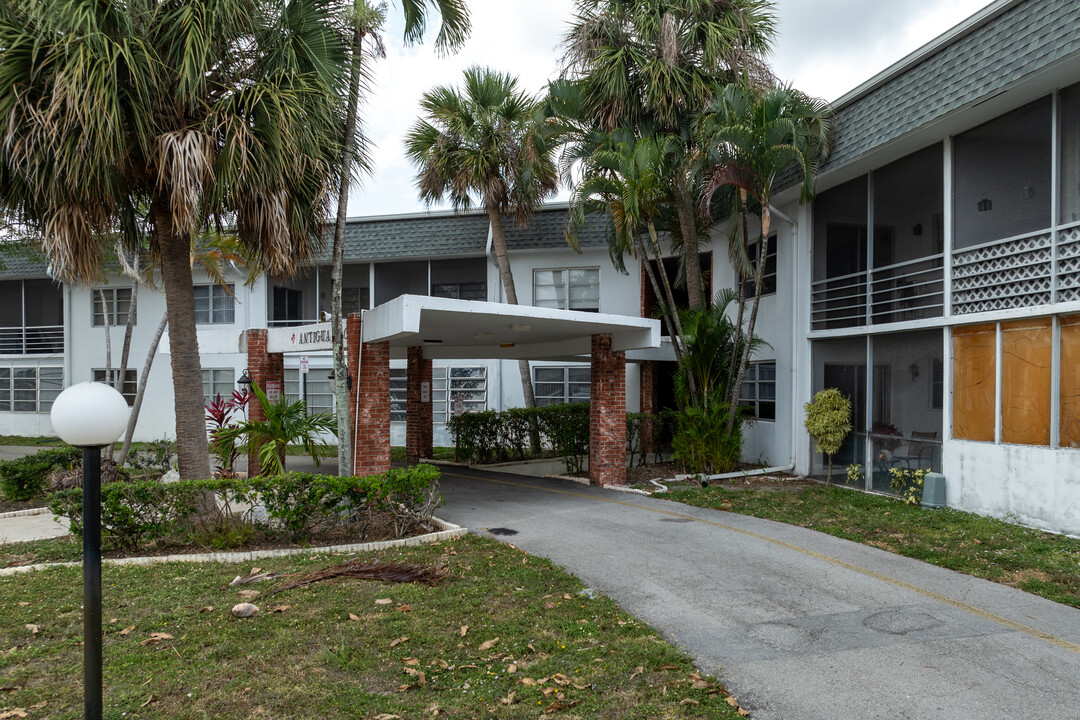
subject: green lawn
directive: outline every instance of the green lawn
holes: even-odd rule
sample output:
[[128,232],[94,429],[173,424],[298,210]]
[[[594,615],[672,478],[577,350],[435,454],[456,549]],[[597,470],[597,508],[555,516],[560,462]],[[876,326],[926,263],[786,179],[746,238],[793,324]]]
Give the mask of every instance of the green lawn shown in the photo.
[[[583,584],[544,561],[490,540],[467,536],[452,542],[377,554],[378,559],[446,564],[451,578],[437,587],[350,580],[329,582],[252,600],[262,611],[254,619],[235,620],[228,610],[241,600],[238,589],[269,590],[268,583],[231,589],[228,581],[251,570],[251,565],[182,564],[104,569],[106,718],[534,718],[550,716],[558,718],[737,718],[719,683],[699,677],[689,659],[603,596],[592,600],[578,596]],[[30,719],[81,717],[81,569],[70,567],[0,579],[0,709],[25,708]],[[316,556],[257,562],[263,571],[307,572],[341,562],[345,557]],[[151,633],[172,635],[153,643]]]
[[893,499],[837,487],[812,486],[801,489],[771,490],[730,490],[715,486],[704,489],[695,488],[675,490],[662,497],[696,506],[720,509],[810,528],[979,577],[1014,586],[1065,604],[1080,607],[1080,540],[1026,528],[1008,522],[950,509],[928,509],[904,504]]

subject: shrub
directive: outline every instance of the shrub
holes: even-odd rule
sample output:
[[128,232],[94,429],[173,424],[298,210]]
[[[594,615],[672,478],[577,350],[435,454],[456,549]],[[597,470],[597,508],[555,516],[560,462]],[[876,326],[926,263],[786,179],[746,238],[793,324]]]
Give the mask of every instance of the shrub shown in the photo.
[[589,452],[590,414],[590,405],[585,403],[565,403],[537,408],[537,416],[542,437],[546,439],[553,452],[557,455],[565,457],[565,466],[568,473],[579,473]]
[[[185,480],[167,484],[153,481],[112,483],[102,486],[102,538],[110,546],[129,550],[161,539],[182,544],[184,539],[218,538],[210,544],[231,546],[251,535],[251,529],[257,524],[250,510],[238,513],[231,509],[238,505],[264,507],[267,520],[262,529],[282,534],[294,543],[304,541],[329,524],[366,526],[377,512],[391,515],[398,537],[411,527],[429,528],[433,511],[443,501],[438,491],[438,470],[428,464],[405,468],[395,468],[384,474],[367,477],[339,477],[302,473],[244,479]],[[55,516],[68,518],[73,534],[82,535],[82,491],[77,489],[52,493],[49,506]],[[209,491],[225,509],[217,524],[207,528],[196,527],[199,520],[198,502]]]
[[727,432],[728,407],[720,403],[713,403],[705,408],[689,406],[672,414],[675,432],[672,442],[673,457],[677,460],[691,473],[722,473],[731,471],[740,460],[742,447],[742,421],[737,417],[731,432]]
[[[454,439],[455,459],[465,462],[486,463],[540,456],[546,446],[556,455],[565,457],[567,472],[580,472],[588,453],[589,443],[589,403],[568,403],[531,409],[517,408],[499,412],[493,410],[463,413],[448,419],[447,427]],[[539,434],[541,443],[534,453],[532,438],[535,433]]]
[[925,476],[929,472],[925,469],[906,469],[892,466],[889,470],[890,478],[890,487],[906,505],[916,505],[921,503]]
[[817,443],[817,451],[827,455],[829,461],[827,483],[831,483],[832,475],[832,457],[839,450],[852,428],[851,421],[852,406],[850,401],[836,388],[830,388],[817,392],[812,401],[804,405],[806,415],[804,424],[810,436]]
[[160,476],[168,472],[172,467],[172,458],[176,451],[176,446],[175,442],[166,438],[148,442],[144,451],[135,452],[130,455],[126,464],[130,467],[137,470],[150,470]]
[[44,450],[22,458],[6,461],[0,461],[0,490],[6,499],[20,501],[30,500],[41,495],[50,472],[57,469],[68,470],[75,468],[81,463],[82,452],[79,448],[65,447]]

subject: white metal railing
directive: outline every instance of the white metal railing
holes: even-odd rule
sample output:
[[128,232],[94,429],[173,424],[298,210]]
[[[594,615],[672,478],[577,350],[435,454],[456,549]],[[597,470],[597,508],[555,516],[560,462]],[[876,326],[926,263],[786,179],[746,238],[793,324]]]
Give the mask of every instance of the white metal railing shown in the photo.
[[55,354],[62,354],[64,350],[64,334],[62,325],[50,325],[52,326],[6,327],[0,328],[0,355]]
[[938,253],[860,272],[814,281],[811,285],[811,303],[812,325],[814,330],[860,326],[868,322],[876,324],[916,320],[942,316],[944,304],[944,254]]
[[301,319],[279,320],[270,319],[267,323],[268,327],[292,327],[313,324],[320,322],[319,319],[311,318],[313,319]]

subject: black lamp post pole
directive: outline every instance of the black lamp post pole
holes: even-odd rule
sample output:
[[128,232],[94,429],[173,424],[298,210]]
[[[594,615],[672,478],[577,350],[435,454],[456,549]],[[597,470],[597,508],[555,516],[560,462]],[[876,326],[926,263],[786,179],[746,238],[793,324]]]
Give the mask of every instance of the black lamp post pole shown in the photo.
[[102,634],[102,574],[101,570],[100,473],[101,447],[82,447],[83,455],[83,568],[84,598],[83,603],[85,720],[101,720],[103,711]]

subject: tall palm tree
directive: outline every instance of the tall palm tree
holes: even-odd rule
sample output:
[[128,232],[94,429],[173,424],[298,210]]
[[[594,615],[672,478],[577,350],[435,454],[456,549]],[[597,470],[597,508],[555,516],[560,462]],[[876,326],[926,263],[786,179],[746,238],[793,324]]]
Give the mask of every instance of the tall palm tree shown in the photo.
[[[552,151],[542,142],[532,118],[539,102],[517,88],[517,78],[486,68],[473,67],[465,71],[463,92],[442,85],[426,93],[420,103],[425,116],[415,124],[405,139],[407,154],[419,170],[417,184],[421,198],[430,204],[447,198],[456,210],[468,209],[475,200],[486,210],[490,222],[493,245],[507,302],[516,305],[518,301],[508,256],[502,217],[512,213],[517,224],[524,225],[546,197],[553,193],[557,184],[557,174]],[[526,407],[536,406],[527,360],[520,360],[519,367]]]
[[258,268],[277,276],[288,275],[311,256],[331,204],[339,166],[348,60],[343,0],[52,0],[48,3],[14,0],[0,6],[0,202],[38,230],[54,268],[66,280],[88,282],[98,276],[104,239],[120,235],[134,245],[138,237],[138,207],[148,205],[151,251],[160,264],[167,304],[180,476],[209,477],[210,470],[203,411],[190,256],[192,237],[210,221],[235,226],[238,239],[256,256]]
[[[762,290],[762,284],[771,226],[771,200],[780,176],[793,167],[801,174],[800,202],[808,202],[814,197],[818,167],[827,157],[831,148],[832,112],[827,104],[790,87],[781,86],[759,93],[741,84],[729,84],[699,119],[702,142],[709,164],[706,170],[701,204],[707,209],[715,191],[725,187],[733,187],[742,195],[751,197],[760,209],[761,246],[757,256],[754,298],[746,332],[747,338],[753,336]],[[750,344],[745,344],[736,369],[736,380],[729,389],[729,430],[734,420],[734,413],[750,352]]]
[[699,219],[696,215],[693,133],[688,132],[693,115],[706,107],[714,96],[717,86],[746,74],[766,83],[770,76],[762,59],[769,50],[775,31],[771,0],[579,0],[576,19],[566,38],[565,60],[569,77],[582,85],[585,109],[598,127],[609,132],[617,127],[634,128],[649,126],[656,132],[682,136],[686,148],[682,162],[674,164],[669,179],[672,189],[675,233],[681,238],[687,292],[691,307],[703,306],[705,300],[698,253]]

